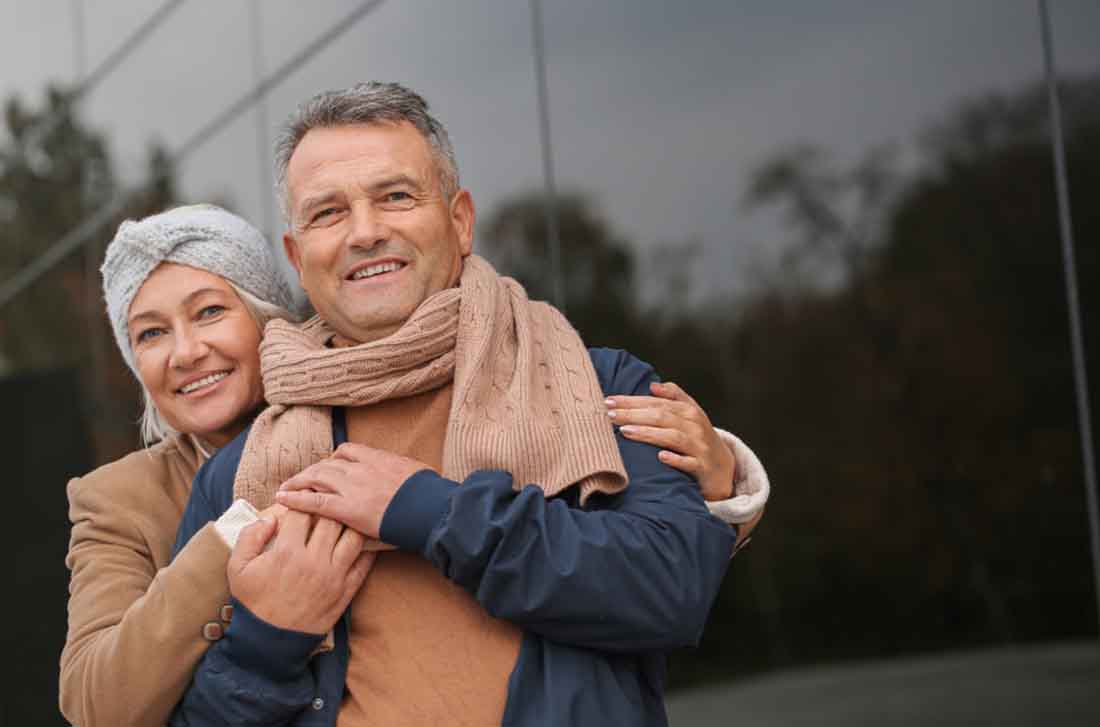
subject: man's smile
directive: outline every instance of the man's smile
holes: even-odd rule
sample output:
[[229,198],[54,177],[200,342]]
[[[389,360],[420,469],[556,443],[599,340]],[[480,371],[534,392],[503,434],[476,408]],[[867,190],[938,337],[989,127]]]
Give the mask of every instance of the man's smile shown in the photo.
[[350,279],[355,280],[361,280],[364,278],[373,277],[387,273],[392,273],[404,267],[406,263],[379,263],[358,269],[352,274]]
[[403,261],[390,259],[382,261],[370,262],[365,262],[355,266],[352,270],[345,278],[350,281],[357,281],[373,279],[381,277],[387,277],[392,273],[398,272],[406,267],[407,263]]

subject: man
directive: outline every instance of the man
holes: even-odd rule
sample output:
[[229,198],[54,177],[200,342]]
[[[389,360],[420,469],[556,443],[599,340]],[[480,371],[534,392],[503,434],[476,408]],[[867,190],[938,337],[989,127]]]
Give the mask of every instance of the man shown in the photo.
[[[587,351],[562,316],[471,255],[475,207],[462,187],[446,133],[419,96],[395,84],[370,83],[316,97],[301,108],[280,145],[279,169],[289,227],[283,244],[319,317],[301,326],[270,325],[261,348],[268,408],[239,440],[222,449],[200,472],[180,532],[180,542],[226,511],[234,494],[262,508],[275,500],[290,508],[277,525],[269,518],[243,532],[228,569],[236,609],[224,637],[209,649],[173,719],[178,724],[432,725],[437,724],[663,724],[664,650],[696,643],[734,545],[736,530],[709,516],[692,479],[658,462],[655,448],[613,434],[602,403],[606,395],[647,393],[653,370],[621,351]],[[363,555],[364,537],[396,550]]]

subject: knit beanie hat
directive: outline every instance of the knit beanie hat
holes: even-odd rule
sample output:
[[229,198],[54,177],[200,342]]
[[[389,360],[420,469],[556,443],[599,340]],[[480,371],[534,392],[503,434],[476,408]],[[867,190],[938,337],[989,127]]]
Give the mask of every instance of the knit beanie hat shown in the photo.
[[130,306],[139,289],[155,268],[163,262],[185,265],[218,275],[259,299],[290,311],[294,309],[294,300],[287,282],[278,267],[275,256],[262,234],[242,218],[214,205],[200,204],[178,207],[137,221],[129,220],[123,222],[108,247],[101,271],[108,314],[120,352],[136,376],[137,371],[127,325]]

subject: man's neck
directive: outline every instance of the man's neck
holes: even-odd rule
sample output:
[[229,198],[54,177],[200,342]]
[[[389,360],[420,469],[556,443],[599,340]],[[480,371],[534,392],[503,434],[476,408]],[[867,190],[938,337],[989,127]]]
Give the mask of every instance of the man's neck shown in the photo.
[[376,335],[360,336],[361,340],[347,337],[339,333],[334,334],[330,343],[330,347],[335,348],[343,348],[352,347],[382,339],[391,335],[401,328],[397,326],[390,329],[379,330]]
[[[345,336],[337,331],[333,336],[329,345],[333,348],[345,348],[373,342],[387,337],[399,330],[407,321],[407,319],[398,324],[369,331],[364,334],[356,334],[360,337],[356,339]],[[453,288],[459,285],[461,274],[461,266],[460,266],[448,288]]]

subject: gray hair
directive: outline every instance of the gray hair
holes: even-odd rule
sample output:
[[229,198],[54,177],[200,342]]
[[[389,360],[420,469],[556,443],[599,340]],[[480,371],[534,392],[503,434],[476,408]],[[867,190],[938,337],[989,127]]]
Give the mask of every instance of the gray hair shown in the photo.
[[444,126],[429,113],[429,105],[423,97],[400,84],[372,81],[341,90],[320,93],[299,106],[295,113],[285,122],[275,147],[276,192],[286,221],[290,226],[291,214],[287,185],[287,169],[291,156],[305,135],[314,128],[328,128],[355,125],[408,122],[416,128],[428,143],[435,161],[443,196],[448,202],[459,190],[458,166],[450,139]]
[[[268,322],[275,319],[280,319],[296,322],[300,321],[300,317],[278,304],[265,301],[247,292],[231,281],[226,280],[227,284],[234,290],[257,325],[261,333]],[[166,422],[153,401],[149,391],[138,376],[144,400],[144,408],[140,421],[140,431],[142,443],[148,446],[178,432]],[[210,455],[202,448],[201,443],[196,442],[197,447],[203,454]]]

